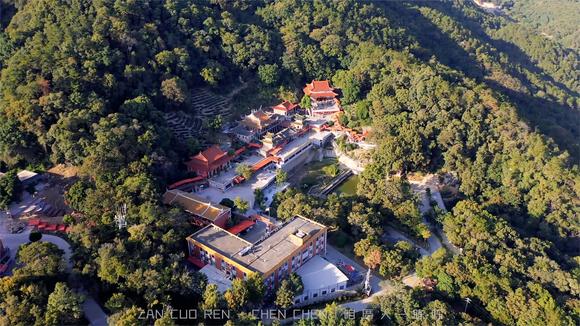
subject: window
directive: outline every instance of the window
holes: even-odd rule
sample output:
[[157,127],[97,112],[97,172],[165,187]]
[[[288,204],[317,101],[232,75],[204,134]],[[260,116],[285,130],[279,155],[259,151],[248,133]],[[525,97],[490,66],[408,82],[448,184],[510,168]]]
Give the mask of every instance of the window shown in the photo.
[[327,294],[327,291],[325,290],[323,290],[321,294],[323,295]]
[[342,289],[340,290],[344,289],[344,285],[340,285],[339,289]]
[[332,290],[331,288],[331,293],[334,293],[335,292],[335,288],[333,288]]
[[304,298],[305,301],[309,299],[308,298],[310,297],[306,296]]
[[313,298],[316,298],[318,295],[318,293],[314,293],[313,296]]
[[300,299],[299,298],[295,300],[295,304],[296,304],[300,303]]

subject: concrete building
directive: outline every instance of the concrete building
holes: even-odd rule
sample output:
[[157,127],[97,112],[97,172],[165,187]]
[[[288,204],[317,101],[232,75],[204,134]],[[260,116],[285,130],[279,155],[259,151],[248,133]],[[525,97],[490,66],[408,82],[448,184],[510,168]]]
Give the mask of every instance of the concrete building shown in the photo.
[[301,278],[304,286],[303,292],[299,295],[295,297],[295,304],[310,300],[314,300],[321,297],[346,289],[349,278],[333,264],[329,262],[325,259],[319,256],[315,256],[298,269],[296,272]]
[[263,277],[266,285],[270,288],[276,287],[282,279],[298,269],[314,256],[326,253],[327,227],[314,221],[300,216],[297,216],[273,230],[267,232],[257,241],[252,243],[221,228],[214,225],[209,225],[201,229],[187,238],[189,250],[189,261],[200,267],[207,265],[212,265],[229,277],[244,278],[251,273],[260,273]]
[[169,205],[174,205],[176,204],[180,206],[187,212],[193,215],[195,220],[204,225],[209,224],[214,224],[221,227],[225,227],[228,221],[231,217],[231,209],[222,205],[212,203],[194,194],[185,192],[178,189],[173,189],[165,192],[162,199],[164,204]]
[[316,157],[323,155],[313,150],[323,146],[333,137],[332,133],[326,131],[320,132],[313,132],[311,131],[295,139],[284,146],[283,149],[276,154],[279,159],[277,163],[277,167],[286,171],[291,171],[301,164],[313,160],[313,154],[315,160],[320,159]]

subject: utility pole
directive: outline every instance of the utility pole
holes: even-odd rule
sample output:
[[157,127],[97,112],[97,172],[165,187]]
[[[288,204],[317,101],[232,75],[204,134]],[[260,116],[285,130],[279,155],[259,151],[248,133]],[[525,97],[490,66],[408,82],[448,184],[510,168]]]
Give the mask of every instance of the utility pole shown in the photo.
[[126,227],[127,225],[126,216],[127,218],[127,208],[126,204],[123,204],[118,210],[115,216],[115,220],[119,229],[119,230]]
[[367,296],[370,296],[372,288],[371,287],[370,281],[371,273],[371,269],[369,268],[366,275],[364,286],[364,290]]
[[468,305],[469,304],[470,304],[472,300],[468,297],[466,298],[465,299],[466,304],[465,306],[464,313],[466,312]]

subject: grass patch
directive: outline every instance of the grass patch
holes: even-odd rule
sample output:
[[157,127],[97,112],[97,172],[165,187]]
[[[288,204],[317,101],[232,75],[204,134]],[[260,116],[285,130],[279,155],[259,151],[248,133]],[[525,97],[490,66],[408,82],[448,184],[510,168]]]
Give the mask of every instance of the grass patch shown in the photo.
[[326,158],[321,161],[311,162],[304,167],[301,172],[299,178],[298,184],[302,190],[307,191],[312,187],[319,184],[324,184],[333,179],[324,173],[323,169],[328,166],[335,164],[337,164],[337,160],[333,158]]

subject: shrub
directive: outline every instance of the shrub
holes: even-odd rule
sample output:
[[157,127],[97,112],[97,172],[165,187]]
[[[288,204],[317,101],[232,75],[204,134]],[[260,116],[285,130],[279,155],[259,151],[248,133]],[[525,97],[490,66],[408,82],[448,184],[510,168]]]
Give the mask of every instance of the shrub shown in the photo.
[[42,239],[42,235],[43,234],[37,231],[34,231],[29,234],[29,241],[32,242],[36,242]]

